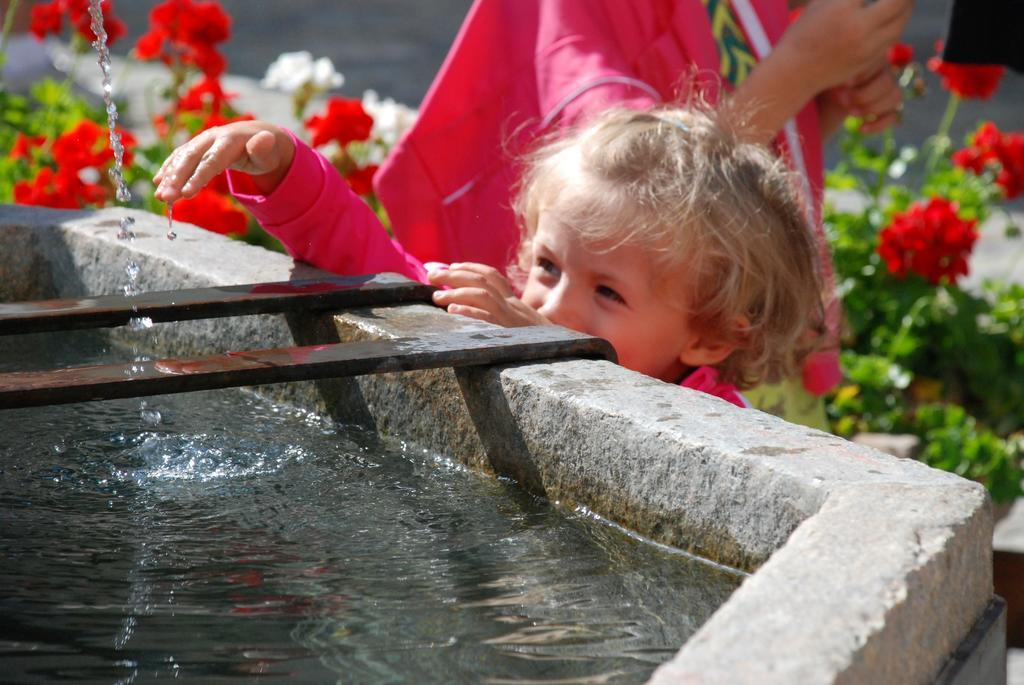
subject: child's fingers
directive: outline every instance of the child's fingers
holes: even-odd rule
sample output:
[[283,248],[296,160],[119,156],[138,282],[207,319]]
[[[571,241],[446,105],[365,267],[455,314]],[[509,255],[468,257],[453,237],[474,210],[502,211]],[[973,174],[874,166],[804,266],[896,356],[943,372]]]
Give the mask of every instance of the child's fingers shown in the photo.
[[457,314],[501,325],[500,312],[502,308],[502,303],[496,299],[489,290],[477,288],[463,287],[450,290],[440,290],[433,293],[434,304],[445,309],[450,313]]
[[229,150],[233,147],[230,142],[222,138],[216,138],[208,144],[199,156],[191,173],[182,187],[182,195],[189,198],[204,187],[218,175],[226,170],[237,155],[232,155]]
[[467,305],[454,303],[446,306],[446,311],[451,314],[460,315],[498,325],[500,324],[492,312]]
[[486,310],[494,310],[500,301],[490,289],[484,288],[463,286],[447,290],[437,290],[432,295],[434,304],[445,308],[451,304],[463,304]]
[[192,197],[219,174],[230,168],[256,175],[267,173],[276,169],[283,163],[275,134],[265,123],[257,121],[244,121],[208,129],[175,150],[163,164],[153,180],[158,184],[156,197],[166,202],[173,201],[179,197]]
[[507,281],[497,270],[482,264],[472,263],[456,263],[443,270],[432,271],[428,276],[431,284],[453,288],[474,288],[491,291],[498,298],[512,297],[513,293]]
[[155,196],[159,199],[168,203],[180,197],[190,197],[195,195],[202,186],[195,183],[194,178],[198,173],[208,181],[214,174],[209,173],[211,153],[214,143],[212,134],[207,130],[174,151],[161,168]]
[[159,185],[165,174],[166,170],[171,163],[173,156],[172,152],[162,163],[159,169],[153,178],[155,184]]
[[504,298],[513,296],[513,292],[506,278],[495,268],[484,264],[472,262],[459,263],[453,264],[449,267],[457,273],[471,274],[476,276],[499,296]]

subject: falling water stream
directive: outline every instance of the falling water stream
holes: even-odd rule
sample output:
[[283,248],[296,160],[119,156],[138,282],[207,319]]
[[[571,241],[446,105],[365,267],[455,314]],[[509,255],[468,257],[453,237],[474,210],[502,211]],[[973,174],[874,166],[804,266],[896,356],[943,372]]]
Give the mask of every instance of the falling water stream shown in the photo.
[[[113,100],[112,69],[101,5],[102,0],[89,0],[89,9],[92,29],[96,39],[91,43],[97,53],[98,63],[102,73],[101,89],[105,107],[110,144],[115,159],[109,173],[115,188],[116,200],[125,204],[131,202],[131,194],[123,175],[124,144],[117,128],[118,112]],[[124,269],[128,280],[123,290],[126,297],[133,297],[139,294],[138,280],[141,267],[130,255]],[[125,215],[121,220],[117,238],[131,243],[136,237],[134,230],[135,218]],[[140,407],[140,419],[149,424],[158,424],[161,419],[160,412],[142,400]],[[128,324],[133,331],[141,331],[149,328],[154,324],[149,317],[133,317]],[[135,363],[125,372],[130,375],[141,370],[140,362],[148,360],[147,355],[139,355],[137,347],[133,346],[133,359]],[[173,239],[174,235],[169,226],[168,237]]]

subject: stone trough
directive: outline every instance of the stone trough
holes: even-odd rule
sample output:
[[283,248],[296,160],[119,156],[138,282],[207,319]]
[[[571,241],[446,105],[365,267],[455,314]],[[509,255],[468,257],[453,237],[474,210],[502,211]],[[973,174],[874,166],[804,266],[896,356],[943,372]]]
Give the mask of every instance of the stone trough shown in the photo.
[[[976,483],[751,410],[741,410],[715,398],[655,381],[607,362],[574,360],[457,371],[447,369],[262,387],[275,398],[324,411],[448,455],[478,469],[508,477],[559,506],[584,507],[643,536],[751,573],[739,589],[652,679],[651,683],[1005,683],[1004,608],[992,589],[992,514],[986,491]],[[63,211],[0,205],[0,301],[119,293],[129,255],[141,268],[138,284],[143,291],[299,279],[311,272],[287,257],[185,225],[176,225],[178,240],[168,242],[163,218],[135,211],[137,239],[129,243],[115,238],[123,210]],[[159,325],[146,334],[147,352],[156,355],[200,355],[230,350],[384,338],[489,328],[488,324],[452,316],[425,304],[355,311],[331,317],[265,315]]]

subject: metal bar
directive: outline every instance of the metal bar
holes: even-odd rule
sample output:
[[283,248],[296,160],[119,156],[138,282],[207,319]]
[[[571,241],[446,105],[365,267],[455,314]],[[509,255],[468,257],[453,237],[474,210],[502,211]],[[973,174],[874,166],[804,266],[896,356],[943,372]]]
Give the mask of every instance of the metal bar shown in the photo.
[[371,275],[223,286],[181,290],[144,292],[134,296],[112,295],[72,299],[60,299],[0,304],[0,335],[4,335],[87,328],[113,327],[126,324],[134,317],[146,317],[157,322],[305,310],[327,310],[429,301],[434,287],[413,282],[380,282]]
[[189,359],[173,358],[127,364],[92,365],[52,370],[0,374],[0,408],[25,407],[195,391],[222,388],[443,367],[486,365],[568,357],[600,358],[615,361],[615,352],[607,341],[555,326],[534,326],[486,331],[455,333],[380,341],[343,343],[237,352]]

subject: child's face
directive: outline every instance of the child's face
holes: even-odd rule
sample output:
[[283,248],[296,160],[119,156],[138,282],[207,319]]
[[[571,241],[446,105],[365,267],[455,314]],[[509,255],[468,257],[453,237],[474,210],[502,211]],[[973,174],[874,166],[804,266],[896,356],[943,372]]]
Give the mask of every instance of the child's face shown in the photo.
[[608,250],[587,244],[573,231],[566,228],[547,213],[541,213],[537,230],[532,242],[532,258],[521,300],[552,322],[588,334],[607,339],[615,348],[621,365],[668,382],[678,382],[687,368],[709,362],[696,354],[701,342],[691,331],[686,314],[678,303],[669,302],[654,286],[650,256],[640,247],[624,245]]

